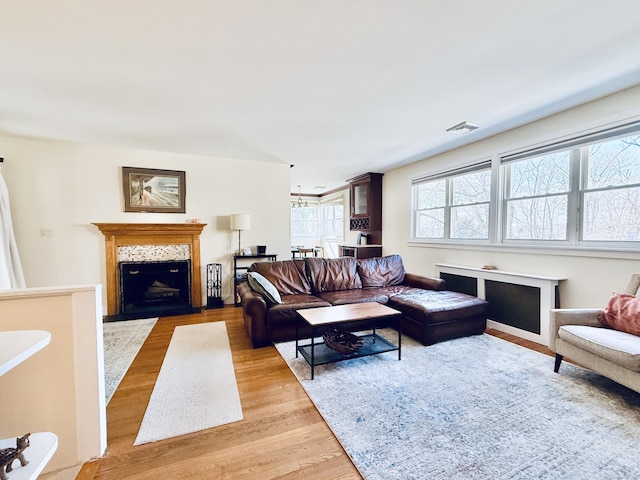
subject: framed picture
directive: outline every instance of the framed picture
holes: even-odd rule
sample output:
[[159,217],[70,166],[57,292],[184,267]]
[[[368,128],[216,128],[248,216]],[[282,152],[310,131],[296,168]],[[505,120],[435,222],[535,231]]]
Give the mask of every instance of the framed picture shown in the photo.
[[132,167],[122,167],[122,174],[125,212],[181,213],[185,213],[185,202],[186,188],[184,171],[178,171],[154,169],[147,169]]

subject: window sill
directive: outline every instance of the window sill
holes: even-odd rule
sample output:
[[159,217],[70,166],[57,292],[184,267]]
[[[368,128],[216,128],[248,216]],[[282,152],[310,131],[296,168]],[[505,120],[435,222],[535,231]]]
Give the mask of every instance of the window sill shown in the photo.
[[407,243],[409,247],[422,248],[438,248],[455,250],[488,251],[509,253],[563,256],[617,259],[640,259],[640,251],[636,249],[624,248],[603,248],[587,247],[565,246],[515,245],[499,244],[501,245],[492,244],[440,242],[436,241],[418,241],[412,240]]

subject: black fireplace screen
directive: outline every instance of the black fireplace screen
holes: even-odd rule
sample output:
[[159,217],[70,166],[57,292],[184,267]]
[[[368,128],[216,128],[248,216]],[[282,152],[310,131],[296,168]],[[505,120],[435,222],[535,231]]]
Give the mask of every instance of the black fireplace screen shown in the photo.
[[119,262],[120,282],[120,314],[139,314],[166,315],[186,313],[191,309],[191,274],[190,260],[178,260],[174,261]]

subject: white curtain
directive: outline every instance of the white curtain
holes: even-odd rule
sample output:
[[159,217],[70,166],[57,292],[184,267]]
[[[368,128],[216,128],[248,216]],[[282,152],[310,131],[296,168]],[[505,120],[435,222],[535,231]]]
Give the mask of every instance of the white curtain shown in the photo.
[[11,218],[9,197],[7,188],[0,169],[0,290],[15,289],[25,288],[25,282],[14,234]]

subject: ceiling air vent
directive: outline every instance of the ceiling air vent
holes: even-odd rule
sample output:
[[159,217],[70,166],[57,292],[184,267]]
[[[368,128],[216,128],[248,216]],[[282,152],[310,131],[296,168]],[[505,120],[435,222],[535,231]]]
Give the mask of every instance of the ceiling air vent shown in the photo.
[[479,128],[479,126],[465,121],[451,127],[446,130],[447,132],[458,133],[462,133],[462,134],[470,132]]

